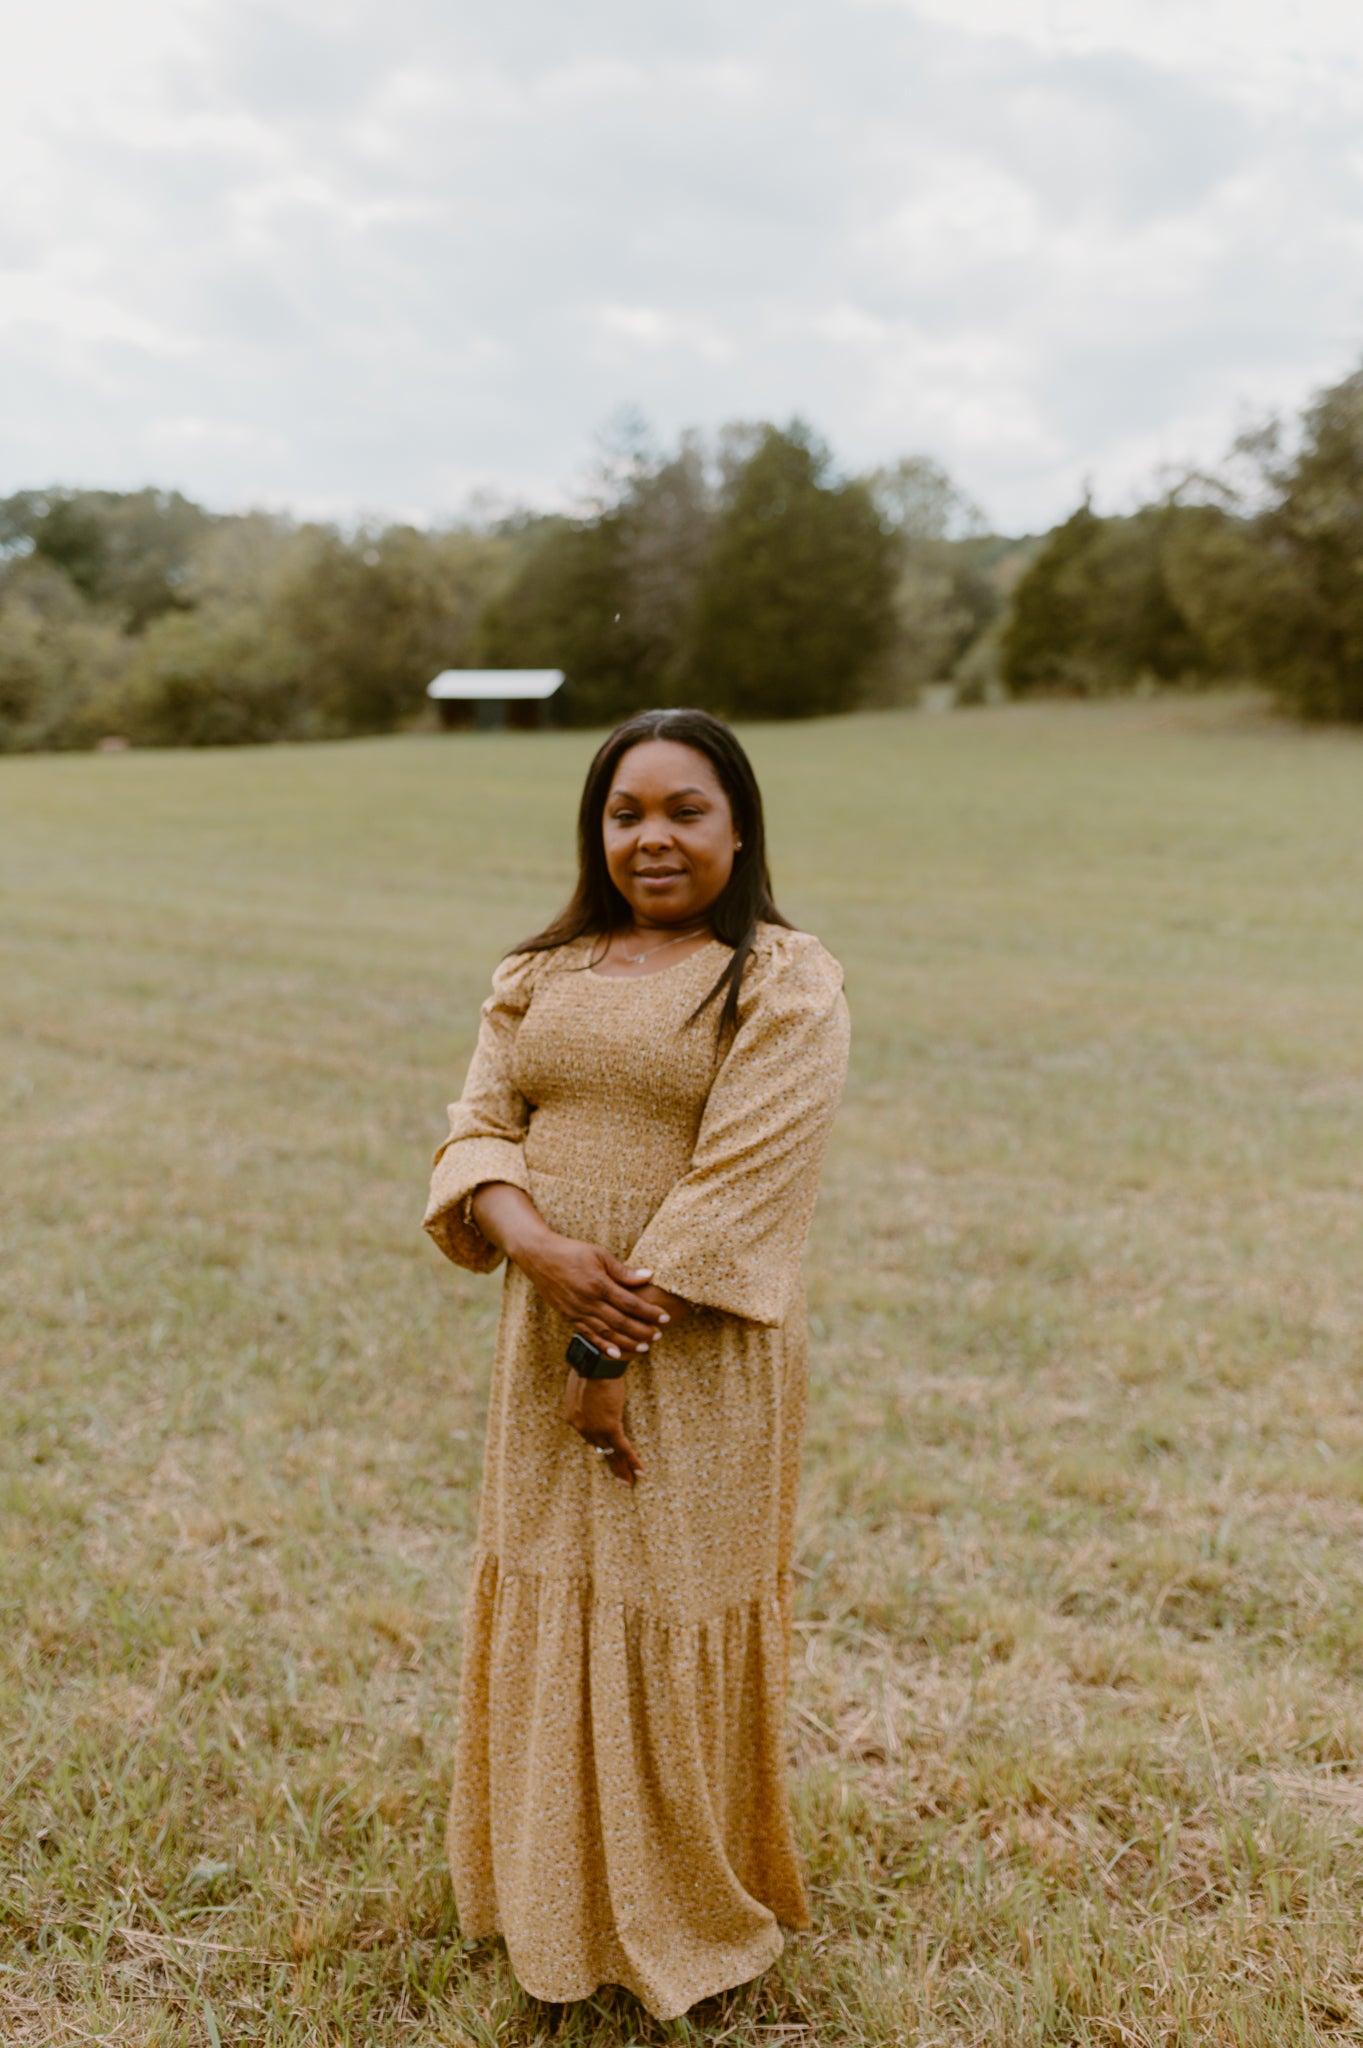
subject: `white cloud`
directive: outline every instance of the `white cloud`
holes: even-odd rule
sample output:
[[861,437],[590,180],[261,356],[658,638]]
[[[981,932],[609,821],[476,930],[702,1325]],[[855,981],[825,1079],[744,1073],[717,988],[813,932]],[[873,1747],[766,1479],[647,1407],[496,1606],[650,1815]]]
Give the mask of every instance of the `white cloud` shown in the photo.
[[153,357],[188,353],[193,343],[122,305],[81,281],[78,264],[67,263],[65,277],[34,269],[0,275],[0,330],[15,329],[55,337],[69,353],[87,345],[111,342],[128,346]]
[[712,362],[722,361],[733,352],[722,330],[711,320],[669,312],[656,306],[606,304],[593,312],[606,343],[620,342],[626,346],[608,358],[625,366],[636,360],[635,351],[638,346],[656,352],[692,353]]
[[1064,514],[1087,476],[1103,501],[1124,502],[1166,461],[1213,459],[1248,407],[1291,406],[1363,349],[1362,56],[1351,12],[1321,0],[754,0],[738,11],[678,0],[643,10],[622,0],[504,0],[497,10],[444,0],[131,0],[113,13],[89,0],[53,0],[9,31],[0,100],[0,487],[55,479],[178,485],[213,502],[444,514],[478,484],[539,497],[572,487],[600,422],[628,401],[666,432],[737,416],[804,414],[855,464],[926,448],[1003,524],[1033,527]]
[[1222,89],[1292,105],[1305,87],[1357,93],[1363,82],[1358,16],[1353,0],[870,0],[870,4],[905,4],[916,14],[986,38],[1015,40],[1043,54],[1055,56],[1114,53],[1178,71],[1219,80]]
[[870,263],[891,262],[928,287],[958,274],[969,266],[1025,259],[1038,253],[1046,228],[1035,197],[1019,179],[976,157],[955,156],[944,150],[909,196],[861,234],[860,245]]

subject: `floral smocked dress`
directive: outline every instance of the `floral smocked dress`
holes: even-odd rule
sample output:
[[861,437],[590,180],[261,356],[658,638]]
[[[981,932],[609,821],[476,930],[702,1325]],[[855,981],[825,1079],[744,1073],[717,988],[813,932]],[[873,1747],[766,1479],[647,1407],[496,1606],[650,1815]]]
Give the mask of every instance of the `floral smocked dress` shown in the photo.
[[849,1027],[840,966],[812,935],[763,924],[743,975],[737,1027],[717,1038],[718,1001],[693,1015],[725,963],[717,940],[673,966],[629,979],[596,975],[589,941],[501,962],[467,1079],[435,1166],[425,1227],[454,1262],[490,1272],[501,1256],[473,1225],[467,1199],[480,1184],[499,1180],[526,1190],[551,1228],[609,1249],[699,1310],[629,1366],[626,1426],[645,1471],[630,1489],[560,1417],[569,1327],[509,1265],[491,1386],[479,1531],[466,1612],[449,1854],[464,1937],[501,1933],[523,1988],[546,2001],[580,2000],[606,1981],[628,1987],[658,2019],[759,1974],[782,1951],[780,1925],[807,1926],[807,1902],[791,1828],[785,1762],[791,1553],[806,1396],[806,1319],[800,1267],[829,1128],[845,1082]]

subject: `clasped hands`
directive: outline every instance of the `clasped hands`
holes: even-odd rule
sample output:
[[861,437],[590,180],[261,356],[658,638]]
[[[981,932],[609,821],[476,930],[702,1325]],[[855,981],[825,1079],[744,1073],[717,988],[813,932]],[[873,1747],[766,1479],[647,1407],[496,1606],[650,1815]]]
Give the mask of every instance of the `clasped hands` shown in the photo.
[[[649,1270],[628,1268],[599,1246],[552,1231],[524,1192],[506,1183],[489,1183],[475,1191],[471,1209],[478,1228],[524,1272],[544,1300],[577,1331],[613,1359],[647,1354],[651,1342],[667,1328],[675,1328],[692,1313],[691,1305],[654,1284]],[[564,1396],[563,1419],[590,1443],[607,1453],[604,1461],[617,1478],[632,1485],[644,1468],[624,1429],[627,1374],[611,1380],[586,1380],[569,1370]]]

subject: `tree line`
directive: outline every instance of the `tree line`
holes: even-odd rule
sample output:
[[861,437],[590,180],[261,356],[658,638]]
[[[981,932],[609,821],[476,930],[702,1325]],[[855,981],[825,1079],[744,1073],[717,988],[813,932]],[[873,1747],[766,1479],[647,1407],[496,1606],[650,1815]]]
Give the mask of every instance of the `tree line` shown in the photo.
[[1258,682],[1288,711],[1310,720],[1363,721],[1363,374],[1362,369],[1318,394],[1291,429],[1275,420],[1241,436],[1218,474],[1185,476],[1160,499],[1123,518],[1099,518],[1086,503],[1051,534],[1020,581],[999,637],[999,672],[1012,694],[1103,694],[1145,685],[1196,687],[1227,678]]
[[424,531],[405,523],[345,530],[258,513],[216,516],[176,493],[28,490],[0,502],[0,749],[79,747],[116,734],[139,744],[224,744],[390,731],[422,716],[427,683],[443,667],[558,667],[567,673],[560,713],[572,724],[603,724],[648,704],[699,703],[734,717],[804,716],[908,698],[955,660],[1004,607],[995,561],[1001,551],[939,466],[920,456],[860,478],[839,473],[825,444],[798,422],[730,426],[709,442],[692,433],[660,452],[635,427],[614,437],[578,509],[556,515],[517,510]]
[[1224,679],[1256,681],[1305,718],[1363,720],[1363,370],[1317,396],[1292,429],[1273,423],[1239,440],[1219,474],[1186,476],[1157,500],[1121,517],[1100,517],[1087,502],[1044,538],[996,536],[937,463],[920,455],[860,476],[844,473],[808,426],[741,423],[658,450],[637,425],[615,434],[581,503],[571,512],[506,511],[427,530],[401,523],[348,530],[261,513],[217,515],[170,491],[22,490],[0,501],[0,751],[87,746],[113,734],[140,744],[223,744],[394,731],[423,716],[427,681],[442,667],[559,667],[567,673],[561,712],[573,724],[604,724],[648,704],[695,703],[737,718],[798,717],[915,701],[929,684],[951,681],[959,698],[1200,687]]

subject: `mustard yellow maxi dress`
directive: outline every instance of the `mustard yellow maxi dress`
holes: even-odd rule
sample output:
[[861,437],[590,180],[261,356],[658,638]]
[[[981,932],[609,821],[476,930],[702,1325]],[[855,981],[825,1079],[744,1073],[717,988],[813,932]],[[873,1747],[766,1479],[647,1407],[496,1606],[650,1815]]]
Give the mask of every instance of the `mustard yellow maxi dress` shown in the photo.
[[788,1676],[791,1549],[805,1407],[806,1321],[800,1266],[828,1130],[844,1084],[849,1028],[839,965],[812,935],[762,925],[744,974],[737,1029],[716,1040],[717,1003],[690,1021],[726,961],[719,941],[648,976],[617,980],[592,973],[587,940],[498,966],[465,1087],[436,1160],[425,1227],[455,1263],[490,1272],[500,1256],[471,1221],[469,1195],[489,1180],[520,1186],[555,1230],[602,1245],[700,1309],[629,1367],[627,1429],[646,1469],[631,1490],[560,1417],[569,1327],[509,1265],[492,1379],[479,1532],[466,1613],[449,1850],[461,1928],[468,1939],[500,1932],[521,1985],[544,2000],[576,2001],[606,1982],[628,1987],[658,2019],[759,1974],[782,1950],[780,1926],[809,1924],[786,1790],[784,1712]]

